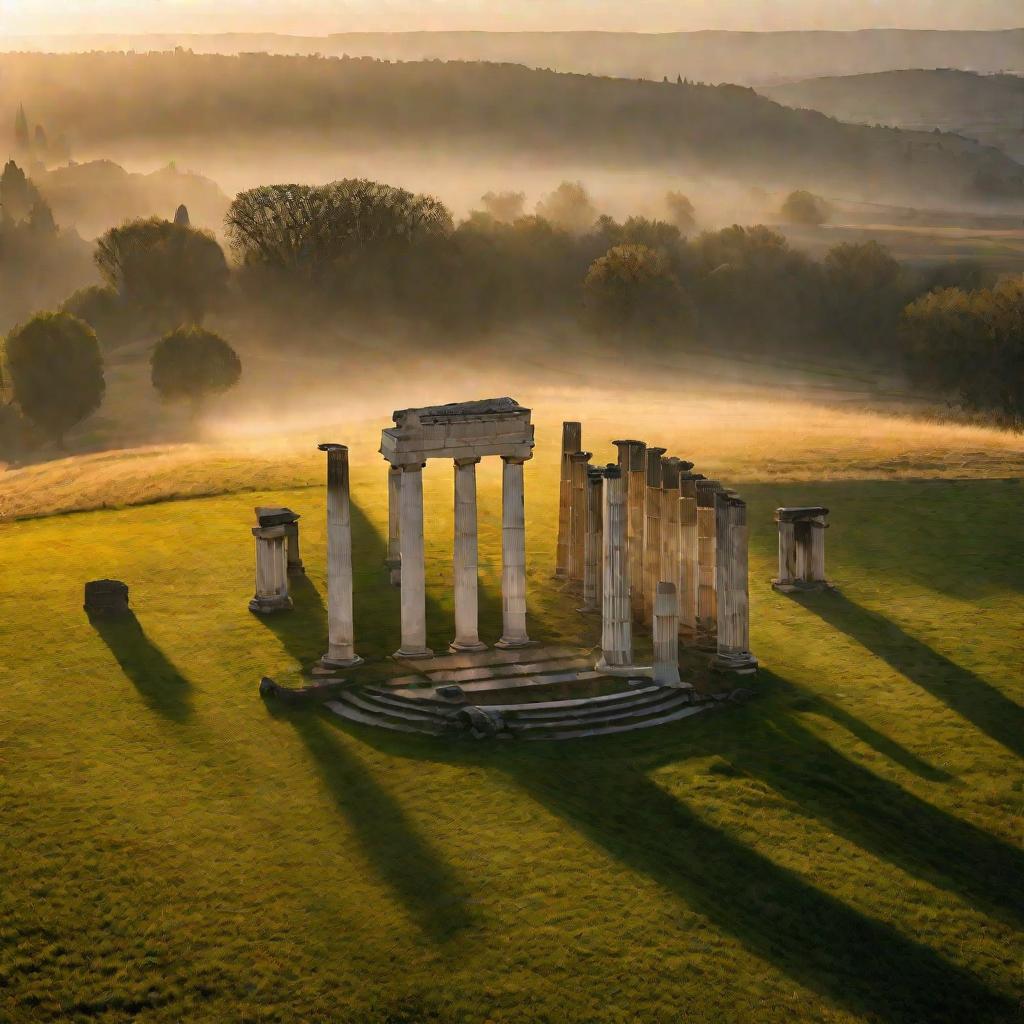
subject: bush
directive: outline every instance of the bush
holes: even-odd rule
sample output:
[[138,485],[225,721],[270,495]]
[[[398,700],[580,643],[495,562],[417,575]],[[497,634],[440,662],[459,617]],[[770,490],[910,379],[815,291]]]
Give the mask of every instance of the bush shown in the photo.
[[791,193],[782,204],[781,215],[785,222],[796,225],[818,226],[826,222],[829,218],[829,207],[825,201],[809,192],[804,190],[798,190]]
[[76,290],[61,306],[61,310],[86,322],[95,332],[102,346],[109,348],[128,339],[130,332],[130,317],[118,293],[109,286],[94,285]]
[[8,335],[5,348],[6,370],[13,398],[24,415],[50,439],[62,447],[65,433],[100,407],[105,390],[102,358],[95,333],[87,323],[67,313],[40,313]]
[[241,362],[233,348],[219,335],[197,326],[187,326],[169,333],[155,346],[151,358],[151,378],[153,386],[165,401],[184,400],[190,402],[195,413],[209,395],[225,392],[237,384],[241,375]]

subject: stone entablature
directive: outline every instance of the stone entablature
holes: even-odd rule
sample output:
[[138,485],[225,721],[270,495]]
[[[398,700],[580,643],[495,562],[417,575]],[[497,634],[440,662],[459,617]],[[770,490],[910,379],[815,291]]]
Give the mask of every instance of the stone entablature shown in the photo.
[[393,467],[420,464],[432,458],[464,459],[497,456],[527,460],[532,456],[534,444],[534,427],[530,421],[531,411],[522,407],[513,399],[505,397],[478,401],[400,410],[393,413],[394,427],[383,429],[380,453]]

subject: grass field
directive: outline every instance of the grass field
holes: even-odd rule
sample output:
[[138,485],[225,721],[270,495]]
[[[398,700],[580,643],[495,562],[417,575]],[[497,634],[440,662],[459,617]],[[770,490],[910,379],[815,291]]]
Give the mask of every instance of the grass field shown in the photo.
[[[1020,480],[903,479],[899,476],[1019,475],[1020,441],[990,432],[863,416],[859,434],[840,418],[823,441],[824,418],[754,420],[727,432],[676,420],[670,443],[742,485],[751,507],[752,646],[763,665],[756,702],[658,731],[573,744],[447,745],[347,727],[316,711],[281,711],[259,701],[255,686],[263,673],[288,683],[325,648],[324,503],[318,459],[283,455],[271,465],[225,454],[213,473],[205,450],[112,456],[53,501],[53,489],[77,464],[41,466],[7,475],[19,515],[146,501],[152,503],[0,524],[8,583],[0,597],[0,1022],[66,1021],[643,1022],[1008,1022],[1020,1019],[1024,857],[1021,852],[1024,658],[1024,521]],[[383,573],[384,478],[371,433],[359,431],[353,446],[358,650],[374,659],[398,646],[398,602]],[[576,644],[594,637],[551,580],[556,469],[554,416],[542,412],[538,456],[526,472],[531,635]],[[256,497],[301,511],[308,580],[297,585],[294,614],[263,622],[248,613],[253,558],[248,527]],[[774,506],[810,502],[832,507],[828,568],[841,591],[796,600],[772,593]],[[441,650],[450,638],[451,470],[431,465],[426,474],[429,642]],[[485,463],[480,472],[482,635],[499,635],[499,472]],[[131,584],[134,619],[95,629],[80,610],[83,581],[108,574]],[[593,444],[617,433],[646,435],[638,409],[584,415]],[[231,492],[173,502],[158,499],[219,490]]]

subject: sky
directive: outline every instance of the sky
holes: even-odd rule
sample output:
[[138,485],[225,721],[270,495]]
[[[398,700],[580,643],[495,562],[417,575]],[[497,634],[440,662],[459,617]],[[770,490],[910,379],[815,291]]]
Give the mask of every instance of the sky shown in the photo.
[[987,29],[1024,26],[1024,0],[0,0],[0,36],[23,34],[262,31],[318,35],[344,31],[369,31],[481,29],[504,30],[591,29],[658,32],[709,29],[744,30],[898,28]]

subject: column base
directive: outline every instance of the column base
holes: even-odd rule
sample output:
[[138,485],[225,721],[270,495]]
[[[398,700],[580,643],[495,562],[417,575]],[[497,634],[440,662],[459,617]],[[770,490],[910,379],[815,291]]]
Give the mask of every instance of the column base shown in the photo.
[[594,614],[602,610],[595,604],[593,605],[584,605],[576,609],[577,612],[583,614]]
[[815,592],[837,589],[830,581],[808,581],[792,579],[772,579],[771,584],[773,589],[781,593],[808,592]]
[[712,662],[712,670],[719,672],[726,672],[741,675],[755,674],[758,669],[758,660],[748,652],[737,652],[735,653],[718,653]]
[[342,669],[353,668],[363,664],[364,658],[354,654],[348,658],[333,658],[326,654],[318,662],[318,666],[329,669]]
[[287,566],[287,575],[292,576],[305,575],[305,571],[304,564],[300,561],[293,563],[289,563]]
[[393,654],[393,658],[405,660],[413,660],[430,658],[434,656],[433,650],[426,647],[420,648],[401,648]]
[[537,642],[531,640],[527,637],[521,638],[509,638],[503,637],[494,644],[495,649],[510,650],[519,649],[537,645]]
[[639,666],[629,665],[625,666],[615,665],[609,665],[606,661],[603,653],[595,664],[595,670],[614,677],[637,677],[652,678],[654,669],[650,666]]
[[486,644],[481,641],[464,641],[454,640],[449,646],[449,652],[454,654],[457,653],[475,653],[484,651],[488,649]]
[[681,679],[678,667],[669,667],[665,668],[655,667],[652,672],[652,681],[658,685],[678,687],[681,683]]
[[278,597],[255,597],[249,601],[249,610],[256,614],[270,614],[281,611],[288,611],[294,608],[292,600],[289,596]]

